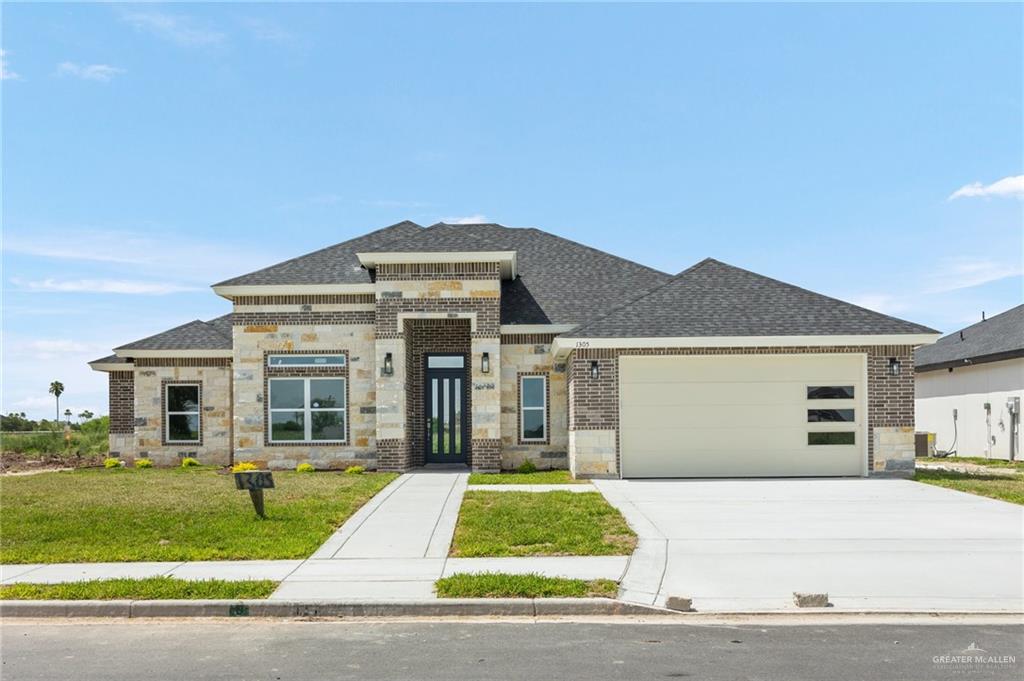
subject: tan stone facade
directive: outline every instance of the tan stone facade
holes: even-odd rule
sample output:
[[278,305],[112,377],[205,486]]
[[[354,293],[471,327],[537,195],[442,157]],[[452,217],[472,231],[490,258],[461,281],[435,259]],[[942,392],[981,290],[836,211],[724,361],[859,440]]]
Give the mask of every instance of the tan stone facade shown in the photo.
[[[231,430],[232,426],[231,371],[229,362],[211,360],[207,362],[191,362],[199,366],[176,366],[174,362],[150,363],[137,362],[134,371],[134,451],[127,458],[150,458],[157,466],[175,466],[185,457],[194,457],[204,464],[225,465],[231,463]],[[174,384],[194,384],[200,386],[200,440],[196,443],[174,443],[167,440],[164,403],[165,387]]]
[[[279,300],[268,298],[241,301],[254,304],[235,304],[233,318],[234,460],[253,461],[274,469],[293,469],[300,463],[310,463],[321,469],[344,468],[350,465],[376,466],[376,404],[374,322],[373,296],[320,296]],[[346,379],[346,442],[342,444],[271,443],[268,436],[267,381],[269,375],[303,377],[311,375],[308,371],[268,369],[267,354],[307,354],[315,352],[346,355],[346,364],[342,370],[327,375]]]
[[[551,347],[552,336],[530,337],[523,335],[502,336],[501,355],[501,468],[513,469],[530,460],[538,469],[559,469],[567,467],[569,442],[567,411],[568,405],[565,363],[555,363]],[[547,402],[546,441],[542,443],[523,442],[521,437],[520,406],[520,378],[525,375],[541,375],[547,378]]]

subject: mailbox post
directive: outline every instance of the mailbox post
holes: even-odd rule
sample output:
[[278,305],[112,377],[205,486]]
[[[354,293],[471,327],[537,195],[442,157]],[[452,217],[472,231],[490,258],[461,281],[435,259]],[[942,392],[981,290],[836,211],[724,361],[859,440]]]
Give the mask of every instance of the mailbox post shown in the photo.
[[252,471],[243,471],[234,473],[237,490],[248,490],[256,513],[260,518],[265,518],[263,489],[275,488],[275,486],[271,471],[265,471],[256,470]]

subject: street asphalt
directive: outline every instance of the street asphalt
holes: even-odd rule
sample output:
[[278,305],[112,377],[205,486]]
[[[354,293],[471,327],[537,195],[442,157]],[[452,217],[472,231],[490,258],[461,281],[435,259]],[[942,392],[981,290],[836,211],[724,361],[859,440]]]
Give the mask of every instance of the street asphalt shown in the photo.
[[927,624],[909,623],[768,625],[751,619],[745,624],[670,624],[623,622],[364,621],[304,622],[273,620],[62,621],[4,622],[0,628],[3,681],[68,680],[114,680],[250,679],[270,681],[368,679],[475,681],[490,679],[556,679],[565,681],[611,679],[723,679],[863,681],[940,681],[944,679],[1020,679],[1024,674],[1024,624]]

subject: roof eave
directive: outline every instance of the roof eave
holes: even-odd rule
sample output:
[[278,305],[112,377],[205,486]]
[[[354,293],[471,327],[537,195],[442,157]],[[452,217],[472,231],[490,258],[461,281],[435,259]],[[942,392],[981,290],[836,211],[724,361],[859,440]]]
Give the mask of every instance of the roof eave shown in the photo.
[[218,295],[232,301],[237,297],[246,296],[276,296],[299,295],[350,294],[371,294],[375,292],[374,284],[370,283],[360,284],[303,284],[273,285],[215,285],[211,288]]
[[404,251],[372,251],[370,252],[357,252],[356,255],[362,265],[368,269],[372,269],[381,264],[442,263],[471,263],[498,262],[501,267],[501,275],[503,279],[514,279],[517,275],[517,251],[440,251],[436,252]]
[[922,373],[952,368],[958,368],[991,363],[1024,357],[1024,348],[1013,350],[972,357],[960,358],[938,362],[920,364],[915,366],[915,371]]
[[230,358],[234,355],[232,349],[134,349],[123,347],[114,349],[115,356],[129,358]]
[[817,335],[789,336],[712,336],[621,338],[595,338],[568,336],[559,336],[554,339],[552,350],[556,357],[562,357],[576,349],[682,348],[703,347],[804,347],[827,346],[904,345],[916,346],[934,343],[941,334],[916,333],[912,334]]

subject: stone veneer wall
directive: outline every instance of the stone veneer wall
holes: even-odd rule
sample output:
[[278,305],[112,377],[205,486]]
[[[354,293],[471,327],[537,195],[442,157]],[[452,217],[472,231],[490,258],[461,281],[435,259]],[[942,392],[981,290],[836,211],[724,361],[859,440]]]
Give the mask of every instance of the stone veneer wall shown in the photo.
[[[377,465],[374,324],[374,302],[372,294],[249,296],[236,299],[233,316],[234,400],[234,441],[236,461],[253,461],[274,469],[292,469],[300,463],[308,462],[320,469],[335,469],[357,464],[372,468]],[[266,379],[271,372],[276,376],[324,375],[317,370],[276,368],[267,372],[266,353],[312,353],[316,352],[347,353],[346,369],[330,373],[347,378],[347,444],[269,444],[266,429]]]
[[[567,453],[569,448],[567,376],[565,363],[555,363],[550,350],[554,334],[516,334],[501,336],[501,469],[511,470],[530,460],[540,469],[565,469],[568,465]],[[547,443],[524,443],[520,441],[520,378],[523,374],[548,376],[548,398]]]
[[[584,460],[592,472],[585,475],[618,475],[620,470],[618,387],[618,358],[623,355],[702,355],[860,353],[867,355],[868,451],[868,471],[874,471],[875,429],[889,428],[913,429],[914,413],[913,346],[894,346],[745,347],[617,349],[575,349],[569,357],[569,397],[570,469],[576,471]],[[889,357],[895,357],[902,363],[900,376],[889,376]],[[608,433],[614,433],[615,461],[608,459]],[[590,361],[598,361],[599,378],[595,380],[590,377]],[[595,431],[594,436],[581,436],[580,431]],[[574,454],[573,443],[584,448]]]
[[422,375],[413,375],[418,363],[406,353],[423,353],[411,341],[406,330],[423,320],[467,320],[469,325],[470,378],[471,391],[468,398],[472,423],[468,464],[476,470],[496,470],[500,464],[500,394],[498,378],[480,372],[481,353],[489,351],[492,367],[500,366],[500,267],[498,263],[381,264],[375,272],[376,336],[378,362],[382,364],[386,353],[392,353],[394,370],[390,377],[378,371],[376,378],[378,411],[377,436],[380,468],[391,470],[405,470],[421,461],[418,444],[419,424],[408,423],[423,390]]
[[134,457],[134,370],[108,372],[108,393],[110,422],[109,427],[109,451],[111,457]]
[[[231,360],[227,358],[137,359],[135,360],[134,383],[134,457],[151,458],[156,466],[175,466],[186,456],[193,457],[207,465],[227,465],[231,463]],[[200,383],[200,440],[197,444],[166,443],[164,436],[164,385],[176,383]]]

